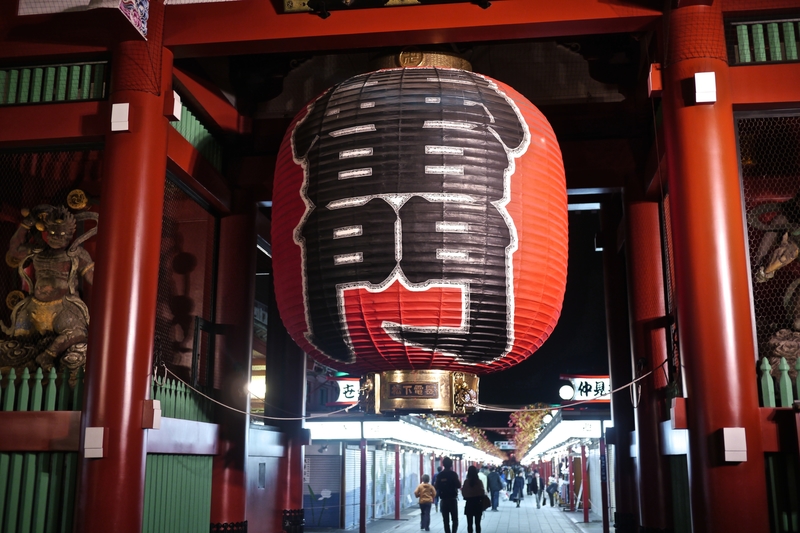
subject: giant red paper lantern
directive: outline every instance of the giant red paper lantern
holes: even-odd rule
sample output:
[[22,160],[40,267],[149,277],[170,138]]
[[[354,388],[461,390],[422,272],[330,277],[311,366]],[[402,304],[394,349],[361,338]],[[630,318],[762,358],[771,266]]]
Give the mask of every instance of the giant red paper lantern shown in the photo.
[[483,374],[513,366],[532,354],[548,338],[560,315],[567,273],[567,208],[565,178],[560,151],[550,124],[533,105],[513,89],[490,78],[462,70],[435,68],[386,69],[354,77],[328,90],[299,113],[286,133],[277,162],[273,199],[272,243],[276,296],[282,320],[295,341],[309,354],[327,366],[357,374],[398,370],[438,369]]

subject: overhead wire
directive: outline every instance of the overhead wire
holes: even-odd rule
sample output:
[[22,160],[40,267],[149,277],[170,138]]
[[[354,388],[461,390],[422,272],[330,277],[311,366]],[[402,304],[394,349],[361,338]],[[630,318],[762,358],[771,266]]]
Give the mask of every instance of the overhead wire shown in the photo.
[[[231,411],[246,415],[252,417],[261,419],[283,421],[292,421],[307,420],[327,417],[344,412],[348,412],[359,404],[360,402],[355,403],[342,409],[330,412],[298,417],[276,417],[247,412],[228,405],[213,398],[192,386],[167,368],[163,363],[161,366],[164,372],[164,377],[168,374],[178,381],[182,383],[189,389],[197,394],[222,407]],[[158,385],[162,386],[164,385],[156,381]],[[157,370],[156,372],[156,379],[157,381]]]
[[512,408],[479,404],[475,405],[482,410],[501,412],[534,412],[560,410],[566,408],[571,408],[575,406],[594,402],[599,398],[603,398],[614,394],[634,385],[638,386],[638,382],[644,379],[663,367],[668,363],[669,359],[665,359],[663,362],[648,372],[628,383],[592,399],[577,401],[564,406],[552,406],[529,408]]

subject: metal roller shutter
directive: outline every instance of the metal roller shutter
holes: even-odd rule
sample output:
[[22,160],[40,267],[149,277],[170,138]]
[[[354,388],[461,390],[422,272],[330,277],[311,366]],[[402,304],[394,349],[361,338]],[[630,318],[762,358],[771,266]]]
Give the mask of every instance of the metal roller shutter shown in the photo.
[[375,474],[374,497],[374,517],[381,517],[387,514],[387,499],[388,495],[387,476],[387,452],[384,450],[375,450]]
[[366,489],[367,507],[366,515],[368,520],[376,518],[375,514],[374,497],[374,474],[375,452],[374,447],[368,447],[367,451],[366,460],[367,475],[366,477],[367,485]]
[[386,514],[393,514],[395,511],[395,488],[396,484],[395,479],[395,453],[389,450],[386,454],[387,491],[387,505]]
[[345,452],[345,499],[344,528],[347,529],[358,526],[359,518],[360,478],[361,473],[360,462],[360,451],[357,445],[354,447],[348,446]]
[[341,477],[342,473],[341,464],[341,455],[306,455],[305,460],[305,476],[306,481],[304,489],[304,504],[306,524],[312,527],[331,527],[336,528],[340,527],[340,509],[342,500],[341,495],[342,488]]

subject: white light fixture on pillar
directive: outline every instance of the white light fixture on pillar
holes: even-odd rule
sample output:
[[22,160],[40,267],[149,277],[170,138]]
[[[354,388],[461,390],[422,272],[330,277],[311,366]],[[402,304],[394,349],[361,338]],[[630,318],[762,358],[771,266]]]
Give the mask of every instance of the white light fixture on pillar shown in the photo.
[[694,74],[695,88],[695,102],[699,104],[702,103],[716,103],[716,88],[715,73],[713,72],[699,72]]

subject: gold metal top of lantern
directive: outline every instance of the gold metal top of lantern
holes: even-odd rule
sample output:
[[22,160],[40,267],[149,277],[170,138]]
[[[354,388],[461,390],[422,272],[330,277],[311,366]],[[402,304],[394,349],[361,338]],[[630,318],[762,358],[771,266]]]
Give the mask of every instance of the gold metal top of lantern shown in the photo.
[[472,71],[472,64],[457,53],[445,50],[423,50],[413,47],[408,47],[396,53],[378,57],[374,61],[372,66],[376,69],[404,67],[431,67],[454,68],[468,71]]
[[362,386],[367,411],[375,414],[398,412],[431,412],[461,415],[472,413],[477,402],[479,377],[475,374],[442,370],[397,370],[367,375]]

